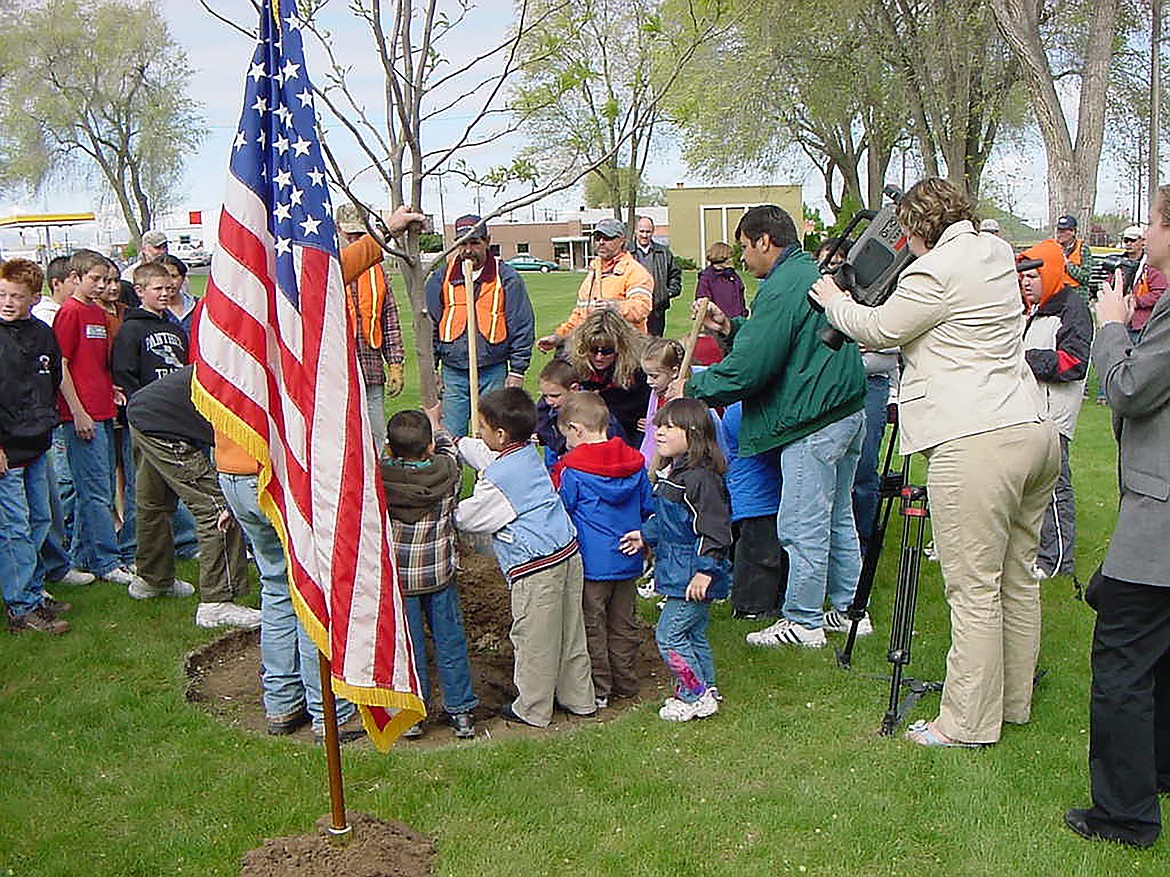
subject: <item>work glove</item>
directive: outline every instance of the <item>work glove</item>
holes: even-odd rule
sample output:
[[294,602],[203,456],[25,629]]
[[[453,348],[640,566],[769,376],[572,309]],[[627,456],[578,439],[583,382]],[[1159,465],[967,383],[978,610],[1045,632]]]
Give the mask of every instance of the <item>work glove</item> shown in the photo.
[[389,397],[397,397],[402,391],[404,382],[403,367],[401,363],[387,365],[387,375],[385,387],[385,394]]

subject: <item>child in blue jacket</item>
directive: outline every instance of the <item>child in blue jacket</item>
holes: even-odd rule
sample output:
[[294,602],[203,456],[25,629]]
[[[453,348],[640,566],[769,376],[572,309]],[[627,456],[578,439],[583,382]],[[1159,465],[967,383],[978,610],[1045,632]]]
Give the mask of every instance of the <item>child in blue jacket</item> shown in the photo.
[[553,470],[553,481],[577,530],[584,567],[583,611],[597,707],[606,708],[610,699],[636,696],[639,685],[635,667],[641,642],[636,617],[636,579],[642,574],[642,559],[618,551],[623,533],[639,528],[653,511],[653,496],[641,453],[619,438],[606,438],[611,415],[606,404],[597,393],[575,391],[566,396],[559,410],[558,427],[569,449]]
[[659,711],[659,717],[670,722],[710,716],[719,709],[719,697],[714,685],[713,655],[707,637],[710,601],[728,596],[730,576],[727,556],[731,541],[730,511],[723,476],[726,466],[707,407],[695,399],[679,398],[666,403],[654,417],[658,453],[670,466],[660,473],[654,488],[655,511],[642,529],[624,534],[621,544],[622,553],[635,554],[646,544],[656,551],[655,589],[666,598],[656,631],[656,639],[661,655],[677,679],[676,690]]

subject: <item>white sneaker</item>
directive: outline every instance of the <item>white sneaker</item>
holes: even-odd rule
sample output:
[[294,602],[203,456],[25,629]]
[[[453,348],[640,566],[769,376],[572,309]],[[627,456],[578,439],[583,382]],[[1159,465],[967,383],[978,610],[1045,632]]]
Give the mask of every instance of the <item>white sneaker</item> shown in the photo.
[[637,594],[644,599],[649,599],[653,597],[655,593],[654,579],[650,578],[643,583],[637,585]]
[[595,704],[597,709],[607,709],[609,705],[608,697],[599,696],[595,698]]
[[1034,563],[1031,570],[1033,578],[1039,581],[1045,580],[1052,577],[1052,575],[1044,570],[1038,563]]
[[104,580],[116,584],[128,586],[138,577],[125,566],[120,566],[100,576]]
[[773,648],[791,644],[809,648],[823,648],[826,643],[824,629],[809,628],[785,618],[781,619],[763,630],[746,634],[746,641],[749,645]]
[[91,573],[73,568],[71,568],[59,581],[63,584],[78,586],[82,586],[91,584],[95,581],[97,577]]
[[[824,632],[849,633],[852,627],[852,620],[848,616],[847,611],[832,609],[824,613],[823,628]],[[867,612],[862,615],[858,623],[856,636],[860,637],[871,634],[873,630],[872,623]]]
[[133,599],[138,600],[151,599],[159,597],[188,597],[194,594],[195,589],[192,584],[178,579],[174,580],[172,585],[168,588],[157,590],[151,587],[140,577],[133,575],[132,580],[128,585],[128,595]]
[[196,625],[202,628],[213,628],[219,626],[231,626],[252,629],[259,627],[261,623],[261,614],[260,610],[238,605],[231,602],[201,602],[198,606],[195,618]]
[[659,712],[659,717],[666,721],[685,722],[695,718],[706,718],[719,711],[719,701],[709,688],[700,698],[693,702],[689,703],[674,697],[667,698]]

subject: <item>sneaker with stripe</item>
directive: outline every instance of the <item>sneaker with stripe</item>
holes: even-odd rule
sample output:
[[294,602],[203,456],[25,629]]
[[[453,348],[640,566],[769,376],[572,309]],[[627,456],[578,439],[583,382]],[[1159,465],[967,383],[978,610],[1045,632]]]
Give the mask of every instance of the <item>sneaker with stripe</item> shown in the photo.
[[[827,632],[842,633],[848,634],[852,626],[852,620],[846,611],[832,609],[824,613],[823,629]],[[867,612],[862,615],[859,621],[856,635],[859,637],[871,634],[873,630],[872,623]]]
[[782,617],[777,622],[762,630],[747,634],[746,641],[749,645],[771,648],[793,645],[809,648],[823,648],[826,643],[825,630],[818,628],[810,628]]

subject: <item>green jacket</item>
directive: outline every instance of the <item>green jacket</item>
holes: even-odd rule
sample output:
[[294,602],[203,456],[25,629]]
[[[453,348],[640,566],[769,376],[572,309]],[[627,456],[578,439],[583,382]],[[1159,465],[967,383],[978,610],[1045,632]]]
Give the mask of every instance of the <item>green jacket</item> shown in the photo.
[[744,401],[738,453],[749,456],[792,443],[863,408],[866,383],[864,367],[856,344],[846,344],[836,352],[821,342],[817,334],[828,324],[824,315],[811,307],[806,294],[820,274],[810,255],[794,248],[785,251],[760,286],[748,316],[732,319],[730,352],[718,363],[694,375],[686,384],[685,394],[715,406]]

